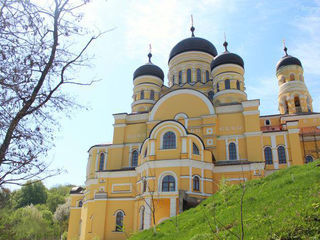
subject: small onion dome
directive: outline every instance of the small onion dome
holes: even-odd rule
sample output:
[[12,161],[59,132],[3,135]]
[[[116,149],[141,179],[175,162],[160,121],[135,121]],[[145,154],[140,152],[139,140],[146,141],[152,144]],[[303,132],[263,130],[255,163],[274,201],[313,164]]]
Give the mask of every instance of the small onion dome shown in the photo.
[[148,54],[149,60],[149,62],[144,65],[143,65],[136,69],[133,75],[133,80],[137,78],[138,77],[142,76],[149,75],[155,76],[159,78],[163,81],[164,79],[164,74],[160,67],[157,67],[159,66],[153,64],[151,61],[152,54],[150,53]]
[[302,65],[299,59],[290,55],[287,54],[287,47],[284,48],[285,56],[282,57],[279,61],[276,66],[276,70],[278,71],[281,67],[291,65],[298,65],[302,67]]
[[239,55],[232,53],[230,53],[227,49],[228,42],[224,42],[225,52],[215,57],[210,66],[211,66],[211,70],[220,65],[227,64],[235,64],[240,66],[243,68],[244,68],[244,64],[243,60]]

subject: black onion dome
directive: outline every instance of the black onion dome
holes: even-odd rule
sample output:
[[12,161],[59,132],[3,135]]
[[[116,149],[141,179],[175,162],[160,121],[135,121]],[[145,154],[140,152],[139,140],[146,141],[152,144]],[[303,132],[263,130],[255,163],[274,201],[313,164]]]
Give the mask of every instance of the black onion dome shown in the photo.
[[278,71],[281,67],[291,65],[298,65],[302,67],[302,65],[299,59],[290,55],[286,55],[280,59],[276,66],[276,70]]
[[150,53],[148,54],[149,62],[144,65],[143,65],[136,69],[133,75],[133,80],[141,76],[150,75],[158,77],[163,81],[164,79],[164,74],[160,67],[157,67],[159,66],[153,64],[151,61],[152,54]]
[[169,63],[172,58],[181,53],[191,51],[199,51],[207,53],[213,56],[214,58],[217,54],[217,51],[215,47],[212,43],[205,39],[197,37],[191,37],[186,39],[185,39],[176,44],[171,51],[169,57]]
[[244,64],[243,60],[239,55],[232,53],[226,51],[226,52],[223,53],[214,58],[214,59],[211,63],[211,70],[216,67],[223,64],[236,64],[244,68]]

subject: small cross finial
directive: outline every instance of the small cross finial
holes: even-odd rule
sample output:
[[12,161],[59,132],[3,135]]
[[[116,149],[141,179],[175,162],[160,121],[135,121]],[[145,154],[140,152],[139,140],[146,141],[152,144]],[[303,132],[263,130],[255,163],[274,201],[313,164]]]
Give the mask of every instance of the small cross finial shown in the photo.
[[285,56],[288,56],[287,51],[286,42],[285,44],[285,39],[283,39],[283,44],[284,48]]
[[149,45],[149,52],[148,56],[149,60],[149,63],[151,63],[152,52],[151,54],[152,47],[150,43]]
[[191,13],[191,28],[190,29],[192,33],[192,37],[196,36],[194,34],[195,27],[194,29],[193,22],[193,16]]
[[224,40],[225,40],[223,44],[223,45],[225,48],[225,52],[228,52],[227,45],[228,47],[228,44],[226,40],[226,35],[224,32]]

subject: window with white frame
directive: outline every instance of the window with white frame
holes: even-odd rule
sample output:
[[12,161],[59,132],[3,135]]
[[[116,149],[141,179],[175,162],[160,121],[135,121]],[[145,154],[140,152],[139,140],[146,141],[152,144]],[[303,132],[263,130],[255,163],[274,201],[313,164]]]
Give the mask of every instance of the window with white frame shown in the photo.
[[230,143],[228,148],[229,152],[229,160],[237,160],[237,155],[236,144],[232,142],[233,143]]
[[116,226],[115,231],[118,232],[122,232],[123,230],[123,226],[124,212],[121,210],[117,212],[116,215]]
[[162,192],[174,192],[175,190],[175,179],[174,177],[170,175],[166,175],[162,180]]
[[162,144],[162,149],[175,149],[176,147],[176,137],[175,133],[171,132],[173,131],[169,131],[167,132],[163,135]]
[[279,164],[285,164],[286,162],[286,157],[285,148],[283,146],[279,146],[277,149],[278,154],[278,158]]
[[132,152],[131,165],[132,167],[136,167],[138,164],[138,152],[139,151],[135,150]]
[[102,153],[100,155],[99,165],[99,169],[98,167],[99,171],[105,170],[104,169],[104,165],[105,155],[106,154]]
[[198,146],[194,143],[193,144],[193,154],[199,155],[199,150]]
[[196,191],[200,191],[200,178],[198,176],[194,176],[193,179],[193,190]]
[[268,165],[274,164],[273,163],[272,151],[270,147],[265,147],[264,151],[265,163]]

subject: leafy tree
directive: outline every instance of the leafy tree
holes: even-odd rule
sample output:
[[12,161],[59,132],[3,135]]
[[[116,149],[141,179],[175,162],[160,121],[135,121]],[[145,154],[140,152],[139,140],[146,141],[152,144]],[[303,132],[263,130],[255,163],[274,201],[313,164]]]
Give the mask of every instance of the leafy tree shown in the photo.
[[0,188],[0,209],[6,207],[9,202],[11,194],[10,190],[6,188]]
[[46,204],[50,211],[53,213],[55,212],[58,206],[59,205],[65,203],[65,197],[62,195],[57,194],[59,193],[51,193],[49,192]]
[[53,145],[54,134],[53,133],[57,126],[57,114],[65,112],[77,106],[71,98],[63,92],[64,86],[72,84],[87,85],[78,82],[71,77],[76,69],[87,64],[85,53],[88,47],[96,37],[92,37],[84,46],[77,51],[74,41],[79,41],[80,37],[87,35],[87,31],[80,26],[82,16],[80,9],[89,0],[79,0],[75,1],[63,0],[38,1],[34,0],[1,0],[0,5],[0,186],[4,184],[18,184],[22,185],[25,181],[36,178],[41,179],[61,173],[60,169],[48,170],[48,163],[42,160]]
[[23,186],[17,195],[17,207],[19,208],[30,205],[31,204],[35,205],[38,204],[45,204],[47,199],[47,192],[46,188],[43,184],[42,182],[35,182],[33,183],[29,182],[24,186]]

